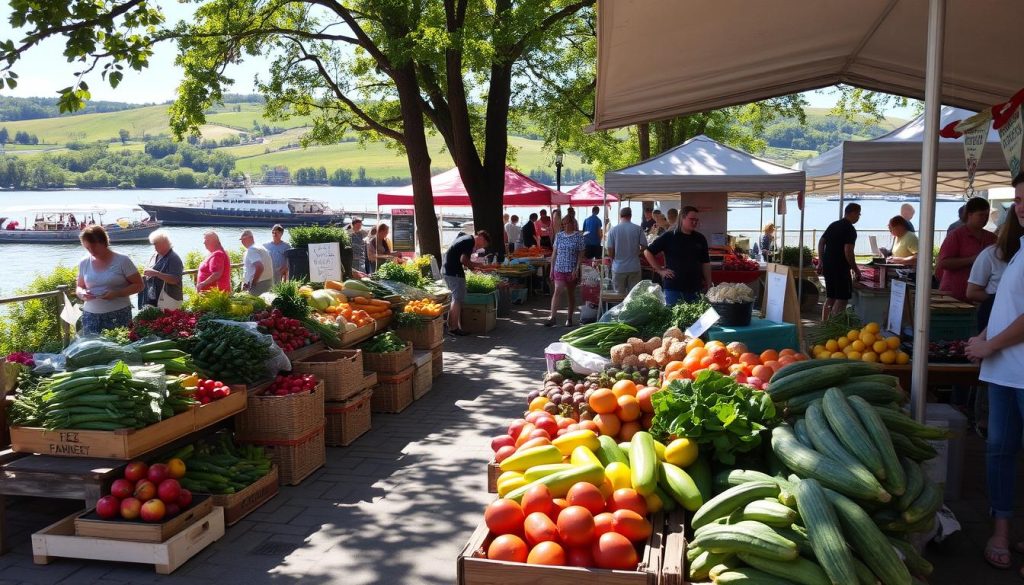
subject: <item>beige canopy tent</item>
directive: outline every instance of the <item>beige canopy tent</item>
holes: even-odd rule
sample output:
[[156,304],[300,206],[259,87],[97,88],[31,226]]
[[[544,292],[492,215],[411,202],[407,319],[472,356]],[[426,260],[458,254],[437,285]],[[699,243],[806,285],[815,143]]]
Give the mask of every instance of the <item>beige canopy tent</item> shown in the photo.
[[594,128],[604,129],[657,120],[840,84],[844,84],[925,99],[921,171],[920,248],[915,306],[912,400],[915,418],[924,417],[928,368],[929,302],[935,204],[938,179],[938,134],[941,103],[980,111],[1011,98],[1024,84],[1019,56],[1024,53],[1024,36],[1018,31],[1024,19],[1024,3],[1019,0],[858,0],[781,0],[767,8],[742,0],[601,0],[598,11],[598,70]]

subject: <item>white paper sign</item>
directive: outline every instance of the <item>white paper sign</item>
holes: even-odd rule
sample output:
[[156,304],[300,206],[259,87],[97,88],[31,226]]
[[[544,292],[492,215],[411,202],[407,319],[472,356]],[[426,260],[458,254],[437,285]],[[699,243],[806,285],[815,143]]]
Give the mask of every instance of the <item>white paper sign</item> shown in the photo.
[[338,242],[309,244],[309,254],[310,282],[324,282],[328,280],[342,280],[340,246]]
[[720,317],[714,308],[708,308],[698,320],[689,327],[684,332],[687,337],[696,338],[702,335],[719,321]]
[[886,330],[897,335],[901,335],[902,321],[906,296],[906,282],[894,279],[891,283],[891,292],[887,324]]
[[72,304],[66,293],[63,297],[64,304],[60,315],[61,319],[69,325],[74,327],[81,317],[82,312],[79,306]]
[[1018,108],[1011,116],[1007,122],[998,129],[1001,144],[1010,172],[1010,177],[1015,177],[1020,173],[1021,167],[1021,159],[1022,137],[1024,137],[1024,124],[1020,108]]
[[787,279],[786,274],[772,272],[768,272],[766,291],[767,296],[766,305],[766,313],[765,318],[769,321],[780,323],[784,323],[784,307],[785,303]]
[[989,131],[988,124],[971,128],[964,132],[964,149],[968,175],[968,184],[972,186],[977,169],[978,163],[982,155],[987,139]]

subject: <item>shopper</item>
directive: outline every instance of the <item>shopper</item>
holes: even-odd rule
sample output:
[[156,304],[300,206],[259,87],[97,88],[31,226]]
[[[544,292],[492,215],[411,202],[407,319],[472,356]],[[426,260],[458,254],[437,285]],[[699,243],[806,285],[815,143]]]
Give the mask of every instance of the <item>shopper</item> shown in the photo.
[[509,221],[505,224],[504,229],[508,252],[510,254],[515,251],[516,247],[522,244],[522,239],[521,235],[522,229],[518,224],[519,219],[518,215],[511,215]]
[[253,232],[245,229],[240,236],[240,242],[246,250],[243,259],[243,267],[242,290],[254,295],[259,295],[270,291],[273,284],[273,263],[270,253],[262,246],[255,244]]
[[586,258],[602,258],[602,247],[601,245],[603,233],[602,231],[603,223],[599,216],[600,209],[597,205],[591,208],[592,214],[584,220],[583,227]]
[[908,220],[898,214],[890,219],[888,225],[889,230],[894,239],[894,243],[890,254],[887,259],[888,263],[904,265],[915,265],[917,260],[918,248],[918,239],[916,235],[912,230]]
[[143,289],[139,295],[139,307],[152,306],[162,309],[178,309],[182,305],[183,299],[182,277],[184,270],[183,262],[173,249],[169,234],[165,229],[159,229],[150,234],[149,239],[154,248],[154,253],[149,260],[143,274]]
[[995,295],[1000,281],[1009,261],[1015,256],[1021,245],[1020,239],[1024,234],[1024,230],[1016,214],[1015,204],[1010,210],[997,235],[996,243],[986,248],[980,253],[972,266],[968,279],[966,294],[968,300],[980,303],[977,314],[978,330],[982,331],[987,327]]
[[80,242],[89,255],[79,263],[76,291],[78,298],[84,301],[82,317],[82,333],[98,334],[109,329],[131,326],[132,308],[130,297],[143,289],[142,279],[135,264],[128,256],[110,250],[108,236],[103,226],[89,226],[80,233]]
[[539,210],[539,218],[534,224],[536,235],[539,241],[539,246],[546,248],[551,248],[554,231],[554,227],[546,209]]
[[551,273],[550,277],[554,284],[554,289],[551,301],[549,317],[544,326],[551,327],[556,322],[560,297],[563,291],[567,293],[568,311],[565,326],[571,326],[576,306],[575,289],[580,280],[582,263],[585,251],[585,245],[582,232],[578,231],[576,220],[572,218],[566,217],[561,224],[562,231],[558,233],[555,239],[553,252],[551,260]]
[[852,296],[853,283],[851,272],[859,280],[860,272],[855,260],[854,251],[857,234],[854,224],[860,219],[861,207],[856,203],[849,203],[844,210],[844,217],[830,224],[819,240],[818,245],[819,264],[817,268],[818,274],[824,276],[826,287],[826,299],[822,312],[822,322],[826,321],[829,317],[843,312]]
[[607,239],[607,249],[608,257],[612,260],[611,269],[615,292],[622,294],[628,293],[641,279],[641,267],[640,256],[647,247],[647,239],[641,227],[631,222],[632,211],[628,206],[620,209],[620,222],[609,231]]
[[900,216],[907,221],[909,231],[914,232],[916,231],[911,221],[915,214],[915,209],[911,204],[907,203],[902,203],[900,211]]
[[[984,557],[987,562],[999,568],[1008,568],[1012,563],[1009,538],[1010,520],[1014,513],[1014,493],[1018,459],[1024,427],[1024,382],[1021,377],[1020,366],[1024,361],[1024,257],[1017,253],[1008,263],[1000,279],[987,328],[969,340],[966,351],[968,357],[981,363],[979,379],[988,383],[989,415],[986,459],[987,467],[987,484],[990,512],[994,520],[993,532],[986,545]],[[1018,175],[1013,182],[1016,190],[1014,212],[1018,223],[1024,224],[1024,175]],[[1020,551],[1023,544],[1019,543],[1014,548]]]
[[668,224],[669,229],[675,229],[678,224],[678,210],[674,208],[670,208],[666,213],[666,217]]
[[669,224],[667,220],[660,210],[653,210],[653,216],[655,223],[653,227],[648,231],[648,235],[659,236],[665,233],[669,228]]
[[[644,252],[645,257],[657,274],[661,276],[667,304],[673,305],[680,301],[692,302],[697,299],[700,293],[712,285],[708,243],[704,235],[696,230],[699,220],[697,207],[686,206],[681,209],[681,221],[678,228],[669,230],[653,241]],[[664,253],[665,265],[660,267],[656,254]]]
[[375,271],[381,264],[399,257],[397,254],[392,253],[390,245],[388,241],[389,225],[382,223],[371,231],[371,237],[366,244],[366,250],[368,266],[368,272]]
[[966,205],[961,205],[958,209],[958,219],[950,224],[947,228],[946,235],[947,237],[954,231],[965,225],[966,219]]
[[291,249],[290,244],[282,239],[284,232],[284,228],[280,224],[276,224],[271,228],[272,240],[264,244],[263,247],[270,255],[273,267],[272,272],[273,283],[276,284],[288,278],[288,264],[285,252]]
[[769,222],[764,226],[762,235],[759,241],[759,251],[764,261],[770,261],[774,248],[776,227],[774,223]]
[[528,218],[528,220],[522,228],[521,237],[524,247],[531,248],[537,246],[537,238],[536,223],[538,219],[538,215],[535,213],[531,213]]
[[979,197],[973,197],[966,204],[964,225],[948,233],[941,246],[936,265],[936,275],[939,279],[939,289],[962,301],[967,301],[966,293],[967,283],[971,268],[980,252],[996,242],[996,236],[983,228],[987,223],[990,206],[988,201]]
[[353,257],[351,270],[354,276],[359,276],[356,273],[362,274],[370,271],[367,261],[366,244],[365,238],[367,233],[363,227],[363,220],[360,218],[353,218],[349,227],[353,253]]
[[469,334],[461,329],[461,311],[467,292],[465,268],[474,268],[470,257],[477,249],[489,247],[491,239],[489,233],[483,229],[473,235],[461,234],[455,239],[446,251],[444,255],[442,270],[444,279],[451,293],[451,305],[448,317],[448,325],[449,333],[460,336]]
[[643,211],[643,218],[640,225],[645,234],[650,234],[651,231],[656,224],[656,220],[654,218],[653,208],[644,206]]
[[219,239],[219,235],[211,230],[204,233],[204,246],[209,253],[198,268],[196,289],[201,292],[211,289],[215,289],[230,293],[232,289],[231,280],[231,262]]

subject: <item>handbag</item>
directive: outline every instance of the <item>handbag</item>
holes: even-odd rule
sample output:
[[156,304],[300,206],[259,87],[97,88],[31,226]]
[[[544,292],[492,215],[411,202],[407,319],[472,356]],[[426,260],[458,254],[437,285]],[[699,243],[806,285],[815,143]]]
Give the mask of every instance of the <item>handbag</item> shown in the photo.
[[178,309],[183,305],[181,300],[174,299],[167,294],[166,290],[167,286],[163,286],[157,301],[157,307],[161,309],[170,310],[174,310]]

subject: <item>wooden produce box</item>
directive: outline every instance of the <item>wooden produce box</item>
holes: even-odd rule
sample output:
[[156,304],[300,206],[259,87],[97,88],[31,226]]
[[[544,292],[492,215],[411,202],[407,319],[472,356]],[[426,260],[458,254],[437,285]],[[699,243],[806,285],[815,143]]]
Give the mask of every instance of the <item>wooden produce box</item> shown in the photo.
[[304,360],[310,356],[320,352],[326,350],[326,345],[323,341],[319,341],[285,354],[291,362]]
[[375,328],[375,323],[369,323],[363,326],[339,335],[342,347],[347,348],[359,343],[373,336],[376,331]]
[[213,499],[206,495],[197,495],[189,509],[184,511],[162,523],[148,523],[141,520],[107,520],[99,518],[92,508],[74,519],[75,535],[81,537],[103,538],[127,541],[155,543],[164,542],[211,513],[214,507]]
[[404,372],[408,368],[412,366],[413,350],[413,345],[407,341],[404,349],[399,351],[382,353],[376,353],[363,351],[363,364],[366,369],[377,372],[380,376],[391,375],[395,375],[400,372]]
[[497,493],[497,480],[502,472],[500,469],[499,464],[492,459],[487,465],[487,491],[490,493]]
[[661,575],[659,585],[683,585],[688,582],[688,571],[686,565],[686,554],[687,543],[683,529],[683,523],[685,519],[685,514],[677,510],[667,516],[665,535],[663,539],[663,547]]
[[135,458],[174,441],[195,430],[195,414],[193,409],[155,424],[139,429],[127,429],[112,431],[74,430],[49,430],[33,427],[10,427],[12,449],[16,452],[72,457],[85,457],[126,460]]
[[75,536],[75,519],[79,513],[67,517],[32,535],[33,561],[37,564],[48,564],[56,557],[149,564],[153,564],[158,574],[170,574],[209,545],[224,536],[224,516],[222,507],[214,507],[209,514],[164,542],[150,543],[90,537]]
[[406,327],[395,329],[396,334],[401,338],[412,343],[414,348],[418,350],[425,349],[431,349],[439,344],[443,342],[444,326],[444,320],[440,316],[429,318],[420,318],[421,323],[419,327]]
[[373,388],[366,388],[356,395],[343,402],[330,402],[325,405],[326,424],[325,437],[325,443],[329,446],[347,446],[371,429],[371,403],[373,392]]
[[325,402],[337,402],[346,400],[364,389],[362,376],[363,368],[363,362],[362,351],[358,349],[352,350],[327,350],[310,355],[302,360],[292,362],[292,371],[297,373],[312,374],[325,383]]
[[275,496],[279,493],[279,473],[276,465],[272,465],[269,473],[240,491],[233,494],[219,495],[212,495],[213,504],[224,509],[224,520],[227,526],[232,526]]
[[247,406],[247,391],[245,385],[232,385],[228,396],[219,400],[212,401],[207,404],[194,406],[193,410],[195,419],[194,430],[199,430],[205,428],[245,410]]
[[547,585],[577,585],[581,583],[598,583],[602,585],[658,585],[661,576],[662,558],[664,553],[665,519],[662,514],[655,514],[651,521],[653,528],[651,536],[638,554],[640,560],[637,569],[632,571],[562,566],[547,566],[491,560],[484,558],[486,549],[493,538],[485,524],[481,524],[473,534],[469,542],[457,558],[457,585],[536,585],[540,583]]
[[377,385],[378,381],[378,376],[377,372],[369,371],[363,371],[363,377],[362,388],[367,389]]
[[419,351],[414,352],[413,363],[415,369],[413,379],[413,399],[417,400],[421,398],[432,389],[433,379],[431,369],[433,357],[431,351]]
[[496,326],[496,310],[494,306],[489,305],[463,305],[461,316],[461,324],[462,330],[470,333],[481,334],[487,333],[493,330]]

